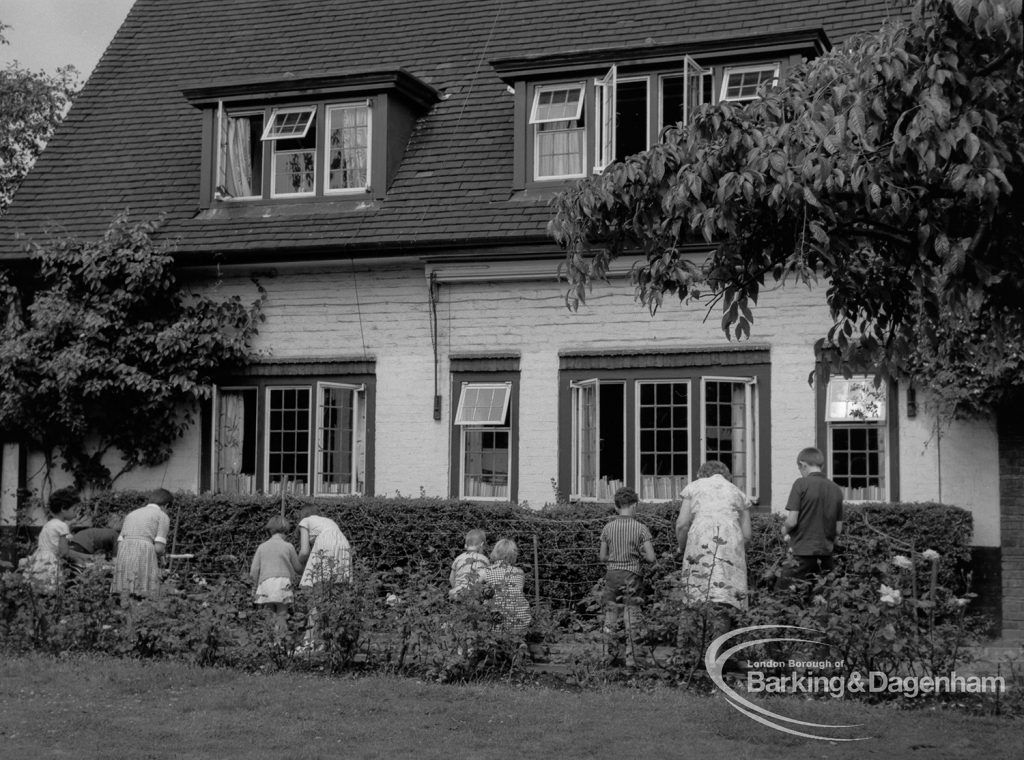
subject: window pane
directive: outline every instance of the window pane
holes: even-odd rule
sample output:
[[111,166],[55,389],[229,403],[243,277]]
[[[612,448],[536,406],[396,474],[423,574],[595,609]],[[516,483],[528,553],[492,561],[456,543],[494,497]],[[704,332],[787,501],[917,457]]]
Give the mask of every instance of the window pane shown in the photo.
[[510,432],[508,428],[500,429],[484,429],[464,427],[462,431],[464,450],[463,473],[463,495],[467,498],[509,498],[510,440]]
[[274,144],[273,170],[274,178],[274,195],[313,193],[315,189],[316,155],[316,131],[314,123],[309,129],[305,137],[299,139],[277,140]]
[[770,67],[761,69],[742,71],[727,71],[723,99],[728,100],[751,100],[757,97],[760,87],[765,84],[770,85],[775,81],[775,67]]
[[296,110],[274,111],[261,139],[268,140],[303,138],[311,127],[316,108],[310,107]]
[[579,119],[581,115],[583,91],[581,86],[575,85],[570,87],[555,89],[538,90],[535,96],[535,100],[531,123],[537,123]]
[[576,121],[565,121],[544,123],[536,125],[537,178],[580,176],[584,173],[584,159],[585,129],[581,119]]
[[455,422],[458,425],[477,424],[500,425],[505,424],[511,387],[507,384],[486,384],[470,383],[462,386]]
[[845,498],[853,500],[884,500],[887,496],[885,487],[884,466],[885,457],[884,444],[884,430],[876,423],[867,423],[859,425],[830,425],[831,477],[844,491]]
[[369,184],[367,168],[369,152],[368,107],[364,105],[329,108],[330,142],[328,159],[329,165],[328,190],[365,188]]
[[263,114],[238,115],[225,114],[222,121],[220,141],[219,174],[217,181],[218,198],[231,198],[258,197],[262,195],[262,166],[263,144],[260,138],[263,128]]
[[746,382],[726,381],[707,381],[704,386],[705,394],[704,410],[705,424],[705,460],[718,460],[730,468],[735,486],[748,493],[747,460],[752,439],[751,431],[747,430],[747,386]]
[[649,114],[648,99],[648,79],[638,81],[618,82],[616,89],[616,105],[615,126],[616,132],[615,159],[622,162],[626,157],[643,151],[649,148],[648,119]]
[[252,494],[256,492],[256,420],[257,388],[219,391],[217,395],[217,413],[215,450],[216,462],[215,467],[216,475],[214,487],[218,493],[233,493]]
[[[290,389],[272,388],[268,390],[268,402],[270,424],[267,433],[268,449],[267,453],[269,494],[280,493],[283,481],[288,492],[307,495],[309,472],[308,462],[310,438],[309,404],[311,392],[309,388]],[[276,419],[281,428],[274,427]]]
[[826,390],[828,395],[827,420],[884,420],[886,416],[886,406],[887,394],[884,382],[876,387],[872,378],[845,378],[831,377]]
[[639,384],[640,414],[640,428],[638,432],[639,464],[639,494],[641,499],[675,499],[688,482],[688,384],[684,382],[646,382]]

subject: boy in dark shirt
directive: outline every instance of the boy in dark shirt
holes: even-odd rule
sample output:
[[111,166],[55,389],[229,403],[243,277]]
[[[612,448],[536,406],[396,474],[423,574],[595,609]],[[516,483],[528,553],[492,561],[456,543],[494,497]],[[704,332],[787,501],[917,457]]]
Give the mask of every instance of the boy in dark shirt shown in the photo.
[[829,572],[833,567],[833,555],[836,537],[841,533],[843,512],[843,493],[840,487],[826,477],[822,471],[825,456],[816,448],[810,447],[802,450],[798,456],[797,465],[801,475],[794,483],[786,505],[786,518],[781,532],[789,544],[790,560],[785,563],[776,584],[777,591],[788,588],[794,581]]

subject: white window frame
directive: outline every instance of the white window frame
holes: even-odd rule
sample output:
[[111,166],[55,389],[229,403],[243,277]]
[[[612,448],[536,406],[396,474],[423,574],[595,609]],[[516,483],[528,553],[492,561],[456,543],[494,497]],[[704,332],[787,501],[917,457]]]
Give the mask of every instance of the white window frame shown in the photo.
[[582,495],[582,461],[583,455],[581,435],[581,424],[583,417],[583,395],[581,391],[593,389],[595,410],[593,447],[595,454],[594,471],[595,481],[600,470],[600,381],[597,377],[581,381],[573,381],[569,382],[572,408],[572,478],[570,499],[580,501],[597,501],[597,495]]
[[[510,402],[512,385],[510,381],[492,383],[484,382],[462,382],[460,390],[460,394],[454,424],[460,426],[503,426],[507,415]],[[500,416],[483,420],[463,420],[464,406],[466,391],[471,388],[503,391],[503,397]]]
[[[256,116],[260,116],[266,119],[266,109],[256,108],[233,110],[226,110],[222,101],[218,101],[218,108],[216,117],[215,138],[215,159],[213,176],[214,196],[216,200],[224,202],[257,200],[263,197],[262,193],[258,195],[225,197],[219,192],[221,171],[223,158],[221,142],[225,118],[240,118]],[[261,137],[260,146],[261,154],[263,147],[263,141]],[[262,187],[262,175],[259,181]]]
[[753,502],[759,498],[758,487],[758,442],[759,432],[756,427],[758,398],[756,377],[708,375],[700,377],[699,444],[700,463],[707,461],[707,444],[706,393],[707,383],[714,382],[741,384],[745,386],[745,424],[747,451],[744,475],[746,482],[746,494]]
[[[664,100],[665,80],[683,79],[683,123],[688,123],[693,115],[690,110],[691,91],[695,85],[698,89],[696,105],[709,104],[713,102],[713,67],[701,67],[691,56],[685,56],[683,70],[659,75],[658,80],[658,107],[657,111],[659,128],[665,125]],[[712,79],[711,94],[711,100],[704,101],[703,97],[704,88],[702,80],[706,77]]]
[[[365,419],[364,414],[366,385],[317,381],[316,386],[314,404],[315,423],[312,471],[313,477],[310,489],[312,495],[316,497],[334,497],[363,494],[358,488],[360,464],[365,468]],[[348,494],[337,494],[318,490],[323,473],[321,459],[324,443],[324,427],[322,423],[322,413],[325,393],[327,389],[345,390],[353,392],[353,426],[351,444],[352,460],[350,464],[350,490]],[[362,452],[360,445],[360,432],[363,437]],[[365,473],[362,481],[365,483]]]
[[[679,378],[665,377],[648,377],[634,380],[634,428],[633,432],[635,457],[635,489],[643,501],[653,503],[671,501],[678,498],[678,493],[663,499],[642,495],[641,453],[641,444],[640,439],[641,429],[640,416],[641,412],[640,391],[641,385],[676,384],[685,384],[687,388],[687,439],[692,441],[693,397],[693,379],[683,377]],[[693,452],[688,448],[687,465],[687,470],[684,474],[687,483],[692,482],[694,469]]]
[[[854,382],[873,384],[873,378],[868,375],[858,375],[848,378],[837,376],[829,376],[825,391],[825,403],[826,453],[829,476],[834,478],[835,474],[831,470],[834,452],[833,431],[839,429],[868,428],[875,427],[879,432],[880,451],[879,476],[883,484],[880,488],[879,501],[887,501],[891,492],[890,451],[890,443],[888,419],[888,396],[890,389],[884,383],[880,388],[882,395],[877,416],[871,417],[858,417],[851,415],[832,415],[832,396],[834,389],[841,385],[848,386]],[[845,500],[853,502],[864,501],[873,501],[877,499],[858,499],[847,496]],[[848,489],[843,487],[844,493]]]
[[[276,107],[272,108],[266,122],[261,139],[263,141],[273,141],[305,138],[316,116],[317,106],[309,105],[310,106],[286,107]],[[301,125],[301,131],[293,131],[286,134],[275,133],[275,125],[278,117],[293,113],[305,113],[307,117]]]
[[[586,176],[586,172],[588,148],[588,130],[585,124],[582,128],[574,127],[573,131],[582,130],[582,141],[581,172],[577,174],[551,175],[540,176],[540,154],[538,148],[540,131],[539,125],[547,123],[576,122],[582,117],[586,99],[586,81],[573,82],[544,85],[539,85],[534,88],[534,95],[530,113],[529,124],[532,132],[533,168],[533,181],[556,181],[582,178]],[[544,117],[538,118],[537,113],[541,93],[544,92],[575,89],[579,91],[580,95],[575,115],[573,119]]]
[[[325,106],[323,155],[321,164],[323,168],[321,181],[324,195],[340,195],[363,194],[371,187],[372,167],[372,159],[373,109],[370,99],[356,102],[329,103]],[[332,112],[341,110],[365,107],[367,115],[366,128],[367,132],[366,149],[366,182],[362,187],[330,189],[330,154],[331,148],[330,141]]]
[[769,86],[778,86],[780,74],[780,66],[779,62],[765,64],[725,67],[723,73],[719,99],[720,102],[746,103],[752,102],[756,97],[726,97],[729,86],[730,77],[735,74],[770,71],[772,72],[773,80]]
[[[458,494],[460,500],[503,502],[512,500],[512,420],[508,418],[512,389],[512,381],[494,382],[475,382],[467,381],[461,383],[459,398],[454,424],[459,428]],[[496,433],[505,432],[508,436],[507,469],[506,495],[487,496],[466,494],[466,437],[468,431],[481,431],[488,430]],[[462,419],[464,407],[465,393],[468,388],[484,388],[504,391],[504,397],[501,406],[501,416],[482,420],[469,421]]]
[[617,80],[617,66],[613,64],[604,76],[594,80],[595,99],[595,163],[593,169],[593,174],[601,174],[615,159],[616,152]]
[[[313,416],[316,408],[316,388],[311,384],[284,384],[280,385],[267,385],[264,389],[264,420],[262,440],[257,441],[262,444],[263,454],[263,494],[271,494],[269,465],[270,453],[270,417],[271,411],[270,396],[273,391],[304,390],[309,392],[309,403],[307,409],[310,441],[307,445],[307,457],[311,457],[314,453],[310,446],[315,435],[315,420]],[[313,489],[312,476],[312,462],[307,459],[308,463],[306,475],[306,495],[310,495]]]

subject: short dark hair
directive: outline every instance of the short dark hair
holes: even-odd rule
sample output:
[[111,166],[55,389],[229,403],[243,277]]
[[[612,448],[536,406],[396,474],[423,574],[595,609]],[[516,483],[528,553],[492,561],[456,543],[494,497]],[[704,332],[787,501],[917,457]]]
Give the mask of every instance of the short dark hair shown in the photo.
[[825,458],[822,452],[817,447],[807,447],[800,452],[797,458],[797,463],[804,463],[808,465],[820,468],[824,466],[825,462]]
[[614,501],[617,510],[627,506],[635,505],[639,502],[639,498],[635,490],[627,486],[618,488],[614,495]]
[[54,515],[74,506],[80,502],[80,496],[78,491],[72,487],[66,487],[57,490],[51,493],[48,503],[49,512]]
[[150,491],[147,497],[148,503],[155,504],[162,506],[169,506],[173,501],[173,495],[166,489],[162,488],[158,488]]

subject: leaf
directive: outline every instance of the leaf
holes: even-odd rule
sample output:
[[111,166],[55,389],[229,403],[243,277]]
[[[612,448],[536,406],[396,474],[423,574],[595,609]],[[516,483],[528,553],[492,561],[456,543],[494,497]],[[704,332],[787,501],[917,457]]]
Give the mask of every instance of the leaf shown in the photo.
[[803,186],[803,199],[809,204],[817,208],[821,208],[821,203],[810,188],[806,185]]

